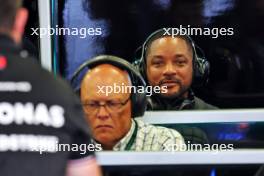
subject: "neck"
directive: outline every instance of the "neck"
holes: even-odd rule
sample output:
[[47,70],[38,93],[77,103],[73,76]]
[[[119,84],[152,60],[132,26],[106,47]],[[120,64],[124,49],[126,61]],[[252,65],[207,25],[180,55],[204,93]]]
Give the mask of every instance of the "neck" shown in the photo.
[[100,144],[102,145],[102,149],[105,150],[113,150],[114,145],[104,144]]
[[8,37],[12,39],[13,42],[14,40],[15,44],[19,45],[21,42],[21,37],[17,35],[15,35],[17,34],[11,31],[11,33],[9,30],[5,30],[1,28],[0,29],[0,35],[3,35]]

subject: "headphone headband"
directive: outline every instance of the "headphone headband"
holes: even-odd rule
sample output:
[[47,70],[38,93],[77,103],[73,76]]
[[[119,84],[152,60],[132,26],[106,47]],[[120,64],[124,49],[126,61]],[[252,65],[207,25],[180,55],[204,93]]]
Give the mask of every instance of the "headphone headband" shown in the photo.
[[[143,44],[141,54],[141,59],[144,59],[146,51],[150,44],[149,43],[154,41],[156,39],[152,40],[155,36],[157,36],[156,40],[157,39],[168,36],[172,37],[170,36],[172,35],[167,34],[164,32],[164,28],[160,28],[162,29],[159,29],[155,31],[150,35],[148,37]],[[193,40],[189,35],[176,35],[176,37],[182,37],[186,39],[187,39],[187,40],[191,46],[193,50],[194,57],[198,57],[197,55],[195,42]]]
[[74,73],[70,81],[72,85],[77,76],[78,77],[81,71],[87,67],[90,68],[92,68],[96,66],[101,64],[108,63],[110,64],[126,70],[131,72],[138,77],[144,86],[146,85],[145,81],[137,70],[127,61],[121,58],[115,56],[109,55],[102,55],[89,59],[80,66]]
[[[187,42],[191,45],[193,53],[193,80],[194,80],[192,85],[198,86],[202,85],[208,81],[209,72],[210,68],[210,64],[209,63],[204,56],[204,54],[202,50],[195,43],[189,35],[176,35],[176,37],[182,37],[187,40]],[[133,64],[135,65],[145,79],[146,81],[147,79],[146,72],[146,52],[150,44],[150,42],[152,42],[157,39],[168,36],[173,37],[165,32],[165,27],[154,32],[146,39],[141,48],[141,52],[140,58],[135,57],[137,58],[136,59]],[[197,49],[202,53],[202,57],[199,57],[197,53]],[[139,49],[137,49],[136,54],[137,56],[137,52],[140,51]]]
[[[85,62],[75,71],[70,81],[71,85],[73,85],[75,80],[85,68],[93,68],[98,65],[103,64],[110,64],[122,69],[126,70],[128,73],[132,82],[133,86],[140,86],[138,85],[145,87],[146,85],[145,81],[138,71],[134,68],[134,66],[127,61],[121,58],[115,56],[107,55],[100,55]],[[136,117],[143,116],[146,109],[147,104],[146,101],[146,94],[145,92],[143,93],[132,93],[132,117]]]

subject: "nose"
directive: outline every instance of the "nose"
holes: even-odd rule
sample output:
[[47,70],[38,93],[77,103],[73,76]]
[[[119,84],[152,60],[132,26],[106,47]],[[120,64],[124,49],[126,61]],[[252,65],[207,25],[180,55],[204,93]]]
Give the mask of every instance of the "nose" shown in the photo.
[[97,114],[97,117],[102,120],[107,120],[109,117],[109,113],[106,108],[105,106],[100,106]]
[[172,63],[168,63],[167,62],[166,67],[164,71],[164,75],[167,76],[172,76],[176,74],[176,69],[174,68]]

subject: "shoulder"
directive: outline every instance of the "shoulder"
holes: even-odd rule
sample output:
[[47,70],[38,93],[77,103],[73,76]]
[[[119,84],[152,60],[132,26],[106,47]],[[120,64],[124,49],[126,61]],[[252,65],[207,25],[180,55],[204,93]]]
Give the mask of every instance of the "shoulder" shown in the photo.
[[195,96],[194,98],[195,102],[195,109],[205,109],[209,110],[210,109],[214,110],[215,109],[220,109],[217,107],[207,103],[203,100]]
[[19,82],[21,81],[29,83],[31,87],[31,91],[27,93],[27,100],[23,101],[29,101],[35,103],[42,102],[49,106],[52,105],[58,105],[62,107],[65,111],[70,112],[75,112],[76,106],[80,104],[78,98],[77,98],[69,84],[59,76],[56,76],[52,73],[42,68],[39,62],[35,59],[31,57],[22,57],[20,55],[13,53],[7,53],[8,61],[8,65],[7,69],[3,71],[4,76],[1,80],[11,81],[15,82]]
[[32,83],[37,90],[41,90],[44,93],[46,93],[45,97],[46,96],[50,98],[50,100],[58,99],[57,100],[61,99],[64,101],[59,101],[65,103],[70,103],[75,100],[75,95],[72,88],[71,88],[70,84],[59,75],[55,75],[51,72],[41,67],[41,66],[37,61],[36,59],[30,58],[24,58],[22,63],[21,64],[21,74],[25,74],[23,75],[28,79],[30,79]]

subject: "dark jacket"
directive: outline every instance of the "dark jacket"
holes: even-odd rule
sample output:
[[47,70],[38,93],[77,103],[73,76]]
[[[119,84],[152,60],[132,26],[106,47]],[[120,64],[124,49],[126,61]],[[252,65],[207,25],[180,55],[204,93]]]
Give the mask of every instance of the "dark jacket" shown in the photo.
[[264,176],[264,165],[262,165],[259,169],[255,175],[256,176]]
[[[151,111],[155,111],[176,110],[204,110],[217,109],[217,107],[211,105],[204,102],[204,101],[197,97],[195,97],[192,91],[190,91],[187,99],[177,99],[169,101],[166,100],[156,95],[151,96],[148,100],[148,105],[147,109]],[[198,128],[190,126],[172,125],[170,125],[165,127],[172,128],[176,130],[181,133],[184,138],[185,142],[186,143],[190,142],[192,144],[209,144],[209,141],[205,132],[202,130]]]
[[[35,175],[42,176],[60,176],[65,174],[67,160],[80,159],[89,156],[93,156],[95,152],[89,151],[83,155],[78,151],[66,151],[62,152],[56,151],[56,142],[63,144],[85,144],[89,145],[91,142],[91,138],[80,103],[68,84],[58,77],[55,80],[53,75],[40,67],[36,60],[28,57],[26,53],[17,46],[11,38],[0,34],[0,105],[1,114],[0,127],[1,131],[0,143],[5,144],[0,151],[0,165],[1,175],[10,176],[18,175],[23,176]],[[44,155],[40,155],[40,149],[46,149]],[[14,142],[15,145],[7,145]],[[3,120],[3,117],[8,120]]]
[[162,98],[158,95],[154,95],[149,98],[148,100],[148,104],[147,109],[152,111],[161,110],[209,110],[218,109],[218,108],[205,102],[199,98],[193,95],[195,94],[191,91],[190,90],[188,97],[189,98],[183,99],[167,100],[163,98]]

